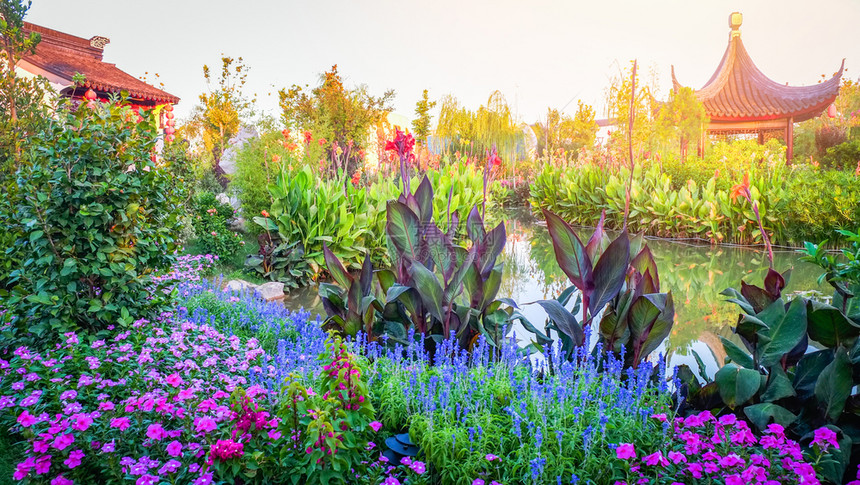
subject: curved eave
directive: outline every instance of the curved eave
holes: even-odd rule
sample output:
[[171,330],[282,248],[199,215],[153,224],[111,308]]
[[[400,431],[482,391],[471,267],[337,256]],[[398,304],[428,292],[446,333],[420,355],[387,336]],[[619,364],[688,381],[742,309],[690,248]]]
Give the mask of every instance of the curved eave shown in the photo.
[[[835,100],[844,70],[844,58],[837,73],[825,82],[809,86],[789,86],[780,84],[765,76],[755,65],[743,45],[739,37],[732,37],[717,69],[702,89],[696,91],[696,96],[704,105],[709,118],[713,121],[763,121],[793,118],[797,121],[802,121],[816,116]],[[672,66],[673,89],[677,92],[682,86],[677,80]]]
[[181,100],[177,97],[173,96],[152,95],[135,90],[97,82],[86,81],[81,85],[84,87],[93,89],[99,91],[118,94],[125,90],[130,97],[140,100],[161,103],[177,104]]

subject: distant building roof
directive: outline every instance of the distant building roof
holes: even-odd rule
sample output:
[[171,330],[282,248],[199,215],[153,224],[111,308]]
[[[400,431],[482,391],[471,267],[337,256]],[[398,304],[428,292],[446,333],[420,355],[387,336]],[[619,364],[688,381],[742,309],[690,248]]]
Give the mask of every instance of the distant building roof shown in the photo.
[[[26,30],[38,33],[42,36],[34,54],[25,56],[22,60],[60,78],[70,85],[62,94],[71,95],[79,95],[75,90],[91,88],[104,93],[118,93],[125,90],[134,101],[155,104],[166,103],[177,104],[180,98],[152,86],[117,68],[115,64],[103,62],[104,46],[110,42],[108,38],[96,36],[86,39],[30,23],[25,22],[24,26]],[[85,84],[75,87],[72,80],[76,72],[84,75],[86,79]]]
[[[838,93],[841,78],[844,68],[844,59],[838,72],[830,79],[815,85],[803,86],[789,86],[771,80],[758,69],[746,50],[741,39],[739,28],[743,19],[739,13],[733,13],[730,17],[731,32],[728,46],[718,67],[708,82],[695,95],[703,103],[708,116],[712,122],[740,121],[761,121],[792,118],[797,122],[815,117],[834,101]],[[672,66],[672,80],[674,89],[678,91],[682,86],[675,77],[674,66]]]

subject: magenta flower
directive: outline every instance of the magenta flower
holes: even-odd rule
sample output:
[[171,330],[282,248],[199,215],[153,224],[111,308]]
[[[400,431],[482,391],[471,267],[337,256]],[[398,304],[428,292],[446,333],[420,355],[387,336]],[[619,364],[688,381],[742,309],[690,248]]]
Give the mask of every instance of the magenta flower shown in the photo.
[[378,432],[380,428],[381,430],[382,425],[381,423],[377,421],[372,421],[374,422],[369,423],[369,426],[375,431],[373,432]]
[[90,416],[86,415],[79,415],[73,424],[72,423],[72,428],[78,431],[82,432],[87,430],[92,424],[93,420]]
[[76,449],[71,452],[69,456],[64,462],[70,469],[72,469],[80,465],[82,459],[85,455],[83,451],[79,449]]
[[426,467],[425,463],[418,461],[414,461],[410,466],[410,467],[416,474],[421,475],[426,472]]
[[473,480],[472,485],[485,485],[485,481],[484,480],[480,478],[477,478]]
[[178,441],[174,440],[167,446],[166,450],[169,455],[173,457],[177,457],[181,455],[182,451],[182,444]]
[[670,463],[663,455],[661,451],[656,452],[651,454],[644,457],[643,460],[646,465],[653,466],[666,466]]
[[66,478],[61,475],[58,476],[51,480],[51,485],[74,485],[74,481]]
[[161,424],[156,423],[148,426],[146,436],[152,439],[157,440],[161,440],[165,435],[165,431]]
[[195,428],[198,433],[207,433],[216,429],[217,429],[217,423],[213,418],[209,417],[204,417],[196,419]]
[[111,419],[110,424],[110,428],[118,428],[122,431],[125,431],[130,425],[130,421],[128,417],[121,417],[119,418],[115,418]]
[[74,436],[70,433],[57,436],[53,442],[52,446],[58,450],[63,450],[69,446],[74,442]]
[[495,460],[499,460],[501,459],[497,456],[493,454],[489,454],[485,455],[485,457],[486,460],[491,462]]
[[383,485],[401,485],[398,479],[394,477],[388,476],[383,483]]
[[17,421],[21,426],[25,427],[29,427],[36,423],[37,423],[37,418],[29,413],[26,409],[18,417]]
[[616,457],[623,460],[634,459],[637,457],[635,450],[634,445],[629,443],[623,443],[618,445],[616,449]]
[[839,446],[836,433],[832,430],[826,427],[822,427],[814,431],[814,438],[812,442],[813,445],[817,445],[821,448],[822,452],[826,451],[832,445],[835,449],[839,449]]
[[180,375],[178,373],[174,373],[169,376],[166,379],[167,384],[171,385],[173,387],[177,387],[183,383],[184,382]]

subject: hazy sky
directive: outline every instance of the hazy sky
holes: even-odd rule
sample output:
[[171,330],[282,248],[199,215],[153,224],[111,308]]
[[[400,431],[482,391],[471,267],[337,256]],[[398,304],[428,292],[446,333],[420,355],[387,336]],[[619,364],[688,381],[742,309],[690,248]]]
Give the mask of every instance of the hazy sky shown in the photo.
[[848,78],[860,77],[860,0],[646,0],[538,1],[400,0],[307,1],[247,0],[34,0],[27,21],[87,38],[97,34],[111,38],[104,58],[137,77],[158,72],[168,91],[182,98],[177,110],[180,117],[188,113],[205,87],[202,65],[219,66],[221,53],[245,59],[249,72],[249,92],[257,93],[260,108],[277,115],[277,89],[294,84],[316,83],[320,73],[337,63],[349,86],[364,82],[375,95],[389,88],[397,92],[393,111],[411,118],[422,89],[428,88],[433,99],[451,93],[472,110],[485,101],[493,90],[501,90],[522,121],[533,122],[543,115],[548,106],[560,108],[573,99],[566,111],[573,114],[577,98],[596,106],[601,118],[608,79],[637,57],[645,75],[653,69],[661,85],[661,97],[665,97],[671,84],[670,65],[674,64],[679,81],[698,89],[708,80],[725,50],[729,33],[728,15],[735,10],[743,12],[742,40],[760,69],[774,80],[795,85],[816,83],[822,73],[830,77],[845,57]]

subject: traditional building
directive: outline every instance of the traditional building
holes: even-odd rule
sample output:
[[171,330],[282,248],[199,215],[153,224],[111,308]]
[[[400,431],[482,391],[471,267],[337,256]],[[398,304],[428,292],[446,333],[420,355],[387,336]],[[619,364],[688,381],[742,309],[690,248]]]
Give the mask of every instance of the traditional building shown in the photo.
[[[769,133],[782,134],[786,140],[788,161],[793,157],[793,124],[818,116],[832,104],[837,96],[844,67],[844,59],[838,72],[831,78],[816,85],[794,86],[784,85],[770,79],[759,70],[748,54],[741,39],[740,27],[742,22],[742,15],[737,12],[730,14],[729,23],[731,29],[728,46],[718,67],[708,82],[695,94],[703,104],[710,120],[707,129],[708,134],[757,134],[760,144],[764,141],[765,135]],[[673,87],[677,92],[682,86],[675,77],[674,66],[672,66],[672,77]],[[700,155],[704,147],[704,129],[699,145]]]
[[[179,103],[180,98],[152,86],[119,69],[115,64],[103,61],[104,47],[110,42],[109,38],[97,36],[86,39],[30,23],[24,22],[24,30],[41,34],[41,41],[37,46],[35,53],[23,57],[16,66],[16,71],[19,75],[41,76],[47,79],[60,96],[80,100],[85,98],[106,100],[124,91],[128,93],[128,103],[135,109],[157,109],[161,118],[160,123],[169,137],[173,132],[173,123],[172,105]],[[74,79],[78,73],[86,79],[81,83],[76,83]]]

